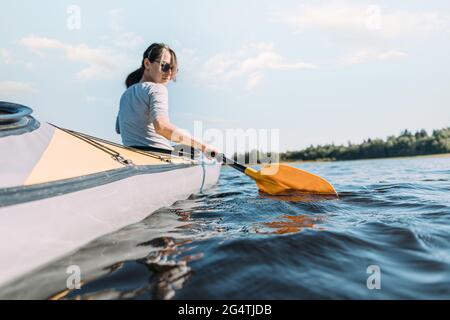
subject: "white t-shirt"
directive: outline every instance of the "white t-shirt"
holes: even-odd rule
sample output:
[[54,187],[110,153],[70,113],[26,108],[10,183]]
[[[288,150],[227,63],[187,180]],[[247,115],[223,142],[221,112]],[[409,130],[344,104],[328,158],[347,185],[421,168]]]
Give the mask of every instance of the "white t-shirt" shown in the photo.
[[159,84],[151,82],[144,82],[135,84],[129,87],[123,94],[120,100],[120,106],[116,124],[116,131],[121,134],[122,142],[124,146],[148,146],[172,150],[170,141],[156,133],[153,122],[157,117],[161,116],[168,117],[168,92],[167,87],[163,84]]

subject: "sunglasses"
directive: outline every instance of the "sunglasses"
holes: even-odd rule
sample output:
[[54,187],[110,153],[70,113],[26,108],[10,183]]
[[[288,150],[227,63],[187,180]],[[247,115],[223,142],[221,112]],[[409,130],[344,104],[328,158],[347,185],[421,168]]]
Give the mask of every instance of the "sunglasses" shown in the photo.
[[173,66],[171,64],[164,62],[162,62],[162,64],[160,60],[156,60],[153,62],[157,62],[160,63],[160,66],[162,72],[166,73],[170,71],[171,69],[173,72]]

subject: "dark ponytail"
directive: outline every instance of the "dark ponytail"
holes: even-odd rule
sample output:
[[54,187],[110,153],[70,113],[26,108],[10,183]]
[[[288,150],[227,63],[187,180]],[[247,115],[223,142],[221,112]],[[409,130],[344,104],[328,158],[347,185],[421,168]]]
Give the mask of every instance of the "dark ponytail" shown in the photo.
[[125,82],[127,88],[139,82],[141,79],[144,73],[144,66],[140,66],[142,67],[138,69],[128,75]]

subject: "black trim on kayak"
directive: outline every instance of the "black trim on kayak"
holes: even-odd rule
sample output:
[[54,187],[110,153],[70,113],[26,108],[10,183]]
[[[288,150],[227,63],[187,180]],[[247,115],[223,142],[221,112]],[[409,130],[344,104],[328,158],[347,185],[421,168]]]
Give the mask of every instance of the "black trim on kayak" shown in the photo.
[[121,180],[137,175],[158,173],[187,168],[196,166],[201,164],[164,164],[160,165],[130,166],[125,167],[68,179],[45,183],[27,186],[13,187],[0,189],[0,208],[13,205],[52,197],[91,188]]
[[175,145],[173,150],[159,148],[148,146],[130,146],[130,149],[131,148],[144,151],[154,152],[171,155],[174,156],[178,156],[183,157],[181,156],[189,157],[192,159],[194,159],[200,155],[200,150],[194,148],[187,145],[183,145],[179,144],[181,145]]

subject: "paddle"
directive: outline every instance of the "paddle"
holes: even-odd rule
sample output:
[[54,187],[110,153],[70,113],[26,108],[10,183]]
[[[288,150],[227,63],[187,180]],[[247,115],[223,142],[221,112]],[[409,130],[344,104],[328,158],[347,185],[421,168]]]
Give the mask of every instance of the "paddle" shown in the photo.
[[[300,169],[294,168],[290,166],[282,164],[271,164],[264,167],[258,171],[250,167],[247,167],[233,160],[226,158],[224,154],[215,154],[213,151],[210,156],[219,160],[222,156],[223,162],[254,179],[260,191],[271,195],[284,196],[282,195],[295,196],[303,196],[306,194],[311,195],[332,196],[337,198],[338,194],[330,183],[321,177]],[[133,147],[142,150],[156,152],[167,154],[173,154],[174,150],[169,150],[150,147]],[[175,154],[193,157],[193,152],[185,152],[184,149],[190,150],[189,146],[178,145],[178,150]]]
[[[323,178],[303,170],[299,169],[283,164],[269,164],[258,171],[250,167],[245,166],[225,157],[225,155],[221,154],[217,156],[222,156],[225,163],[245,174],[251,178],[254,179],[260,191],[264,192],[271,195],[280,195],[297,193],[309,193],[321,195],[333,195],[338,196],[336,191],[332,185]],[[210,155],[214,157],[216,155],[212,154]]]

